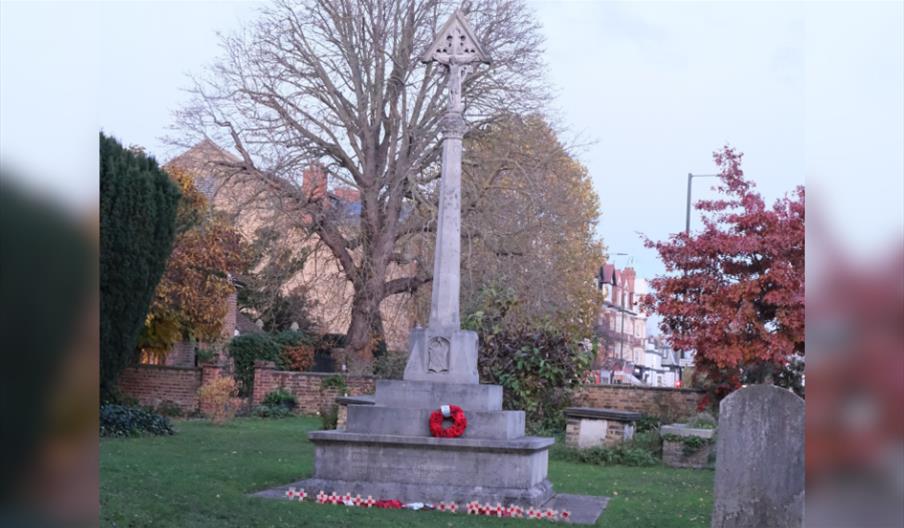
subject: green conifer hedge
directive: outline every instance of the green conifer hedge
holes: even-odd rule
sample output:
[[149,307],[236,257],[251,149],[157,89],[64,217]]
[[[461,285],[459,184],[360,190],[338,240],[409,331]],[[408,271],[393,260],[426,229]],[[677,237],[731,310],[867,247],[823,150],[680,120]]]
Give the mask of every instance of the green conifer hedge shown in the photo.
[[153,158],[126,149],[114,139],[100,133],[100,289],[101,333],[100,360],[101,400],[108,401],[115,398],[115,384],[122,369],[136,360],[136,343],[157,283],[161,279],[174,240],[176,211],[180,195],[179,189]]

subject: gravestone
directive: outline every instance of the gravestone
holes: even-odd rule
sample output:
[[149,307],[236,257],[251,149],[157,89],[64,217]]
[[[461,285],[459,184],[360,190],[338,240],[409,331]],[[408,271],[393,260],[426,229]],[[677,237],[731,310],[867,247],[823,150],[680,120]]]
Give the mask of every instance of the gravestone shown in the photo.
[[716,449],[715,502],[711,528],[776,528],[801,527],[803,523],[804,485],[804,401],[790,391],[771,385],[752,385],[734,392],[721,402]]

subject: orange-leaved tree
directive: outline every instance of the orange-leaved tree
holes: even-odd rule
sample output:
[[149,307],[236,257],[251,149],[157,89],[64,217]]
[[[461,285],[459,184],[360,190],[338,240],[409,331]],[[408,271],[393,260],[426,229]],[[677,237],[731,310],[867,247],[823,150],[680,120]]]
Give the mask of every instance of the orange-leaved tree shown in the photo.
[[247,260],[246,250],[240,235],[227,219],[213,210],[205,196],[196,189],[192,175],[188,171],[169,167],[168,172],[181,189],[182,196],[177,213],[177,236],[162,279],[157,286],[151,306],[147,316],[139,345],[145,358],[162,358],[176,341],[187,339],[211,343],[222,339],[222,325],[227,309],[227,299],[235,290],[230,276],[243,270]]

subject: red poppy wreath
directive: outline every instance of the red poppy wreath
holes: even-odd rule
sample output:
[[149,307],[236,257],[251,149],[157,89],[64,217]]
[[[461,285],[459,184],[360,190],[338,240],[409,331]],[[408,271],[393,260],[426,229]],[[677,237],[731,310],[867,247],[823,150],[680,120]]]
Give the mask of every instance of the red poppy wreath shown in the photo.
[[[467,426],[467,420],[461,407],[454,405],[443,405],[439,409],[432,412],[429,421],[430,431],[433,437],[450,438],[455,438],[460,436],[464,433]],[[443,428],[443,422],[447,419],[452,419],[452,424],[447,428]]]

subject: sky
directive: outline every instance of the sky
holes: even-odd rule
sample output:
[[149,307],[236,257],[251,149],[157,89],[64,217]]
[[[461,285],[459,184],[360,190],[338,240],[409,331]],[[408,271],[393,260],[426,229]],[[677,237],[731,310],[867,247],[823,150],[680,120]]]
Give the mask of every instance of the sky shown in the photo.
[[[712,152],[727,143],[745,152],[745,171],[770,202],[806,182],[810,219],[819,214],[841,243],[855,248],[854,254],[874,254],[904,232],[904,3],[676,2],[576,2],[530,1],[544,32],[548,79],[556,96],[549,102],[550,114],[568,139],[580,145],[575,154],[589,169],[603,210],[598,229],[616,266],[634,265],[640,276],[650,278],[664,270],[653,251],[642,247],[641,234],[660,240],[684,228],[687,174],[713,174]],[[186,98],[187,75],[199,71],[219,54],[217,32],[232,32],[254,16],[256,4],[243,2],[4,3],[0,4],[0,142],[4,164],[30,174],[26,183],[80,204],[96,202],[97,187],[72,173],[96,174],[96,159],[73,163],[95,140],[98,127],[127,144],[140,144],[163,161],[177,153],[162,140],[173,121],[172,114]],[[711,179],[695,179],[694,198],[710,197]],[[58,145],[53,156],[42,155],[47,141]]]

